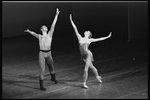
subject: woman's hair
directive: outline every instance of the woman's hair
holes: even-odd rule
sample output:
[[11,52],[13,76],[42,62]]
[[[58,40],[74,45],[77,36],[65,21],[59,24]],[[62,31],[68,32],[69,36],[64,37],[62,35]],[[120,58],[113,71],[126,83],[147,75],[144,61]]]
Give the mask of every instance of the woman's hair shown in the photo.
[[90,36],[91,39],[92,35],[92,34],[89,30]]
[[90,31],[86,31],[85,30],[84,35],[88,34],[90,39],[92,37],[92,33]]

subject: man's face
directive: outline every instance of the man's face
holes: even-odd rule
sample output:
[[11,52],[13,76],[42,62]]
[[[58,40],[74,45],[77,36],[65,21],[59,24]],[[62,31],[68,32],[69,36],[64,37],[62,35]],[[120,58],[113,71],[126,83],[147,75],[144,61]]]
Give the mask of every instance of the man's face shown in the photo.
[[47,33],[47,29],[48,30],[46,26],[42,26],[41,29],[41,31],[46,31]]

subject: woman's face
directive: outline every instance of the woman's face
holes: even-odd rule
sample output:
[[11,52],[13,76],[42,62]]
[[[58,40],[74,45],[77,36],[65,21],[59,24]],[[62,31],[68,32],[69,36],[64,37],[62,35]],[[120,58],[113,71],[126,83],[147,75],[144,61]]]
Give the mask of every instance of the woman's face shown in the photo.
[[89,38],[93,37],[92,36],[91,32],[89,31],[85,31],[84,35]]

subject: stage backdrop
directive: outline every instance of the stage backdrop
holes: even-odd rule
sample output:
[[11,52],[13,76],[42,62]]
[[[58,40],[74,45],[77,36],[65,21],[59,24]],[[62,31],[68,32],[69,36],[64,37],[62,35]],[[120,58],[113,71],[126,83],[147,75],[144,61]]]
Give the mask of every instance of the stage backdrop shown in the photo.
[[148,27],[147,23],[148,19],[148,15],[147,3],[149,2],[92,2],[58,2],[60,3],[52,2],[18,2],[3,2],[2,5],[2,37],[9,37],[21,35],[28,34],[23,31],[28,28],[29,29],[38,33],[40,33],[40,29],[41,25],[45,25],[49,28],[50,28],[56,12],[56,8],[59,8],[60,10],[61,11],[56,24],[55,32],[61,34],[54,34],[56,38],[57,37],[65,37],[67,38],[74,35],[74,31],[70,23],[69,16],[69,14],[72,14],[73,18],[73,20],[75,23],[81,35],[83,36],[84,31],[89,30],[93,33],[93,37],[97,37],[106,36],[110,33],[108,32],[113,32],[113,35],[111,39],[117,40],[122,40],[124,41],[137,39],[142,38],[146,38],[148,33]]
[[2,5],[2,37],[9,37],[21,35],[28,34],[30,33],[25,33],[24,30],[28,28],[29,29],[38,33],[41,33],[40,28],[42,25],[46,25],[50,30],[50,27],[53,21],[54,17],[56,13],[56,8],[60,8],[59,9],[61,12],[58,18],[58,20],[56,24],[55,31],[58,29],[58,30],[62,30],[62,29],[66,30],[68,27],[69,26],[70,28],[69,15],[71,11],[71,7],[70,3],[63,3],[45,2],[24,2],[3,2]]

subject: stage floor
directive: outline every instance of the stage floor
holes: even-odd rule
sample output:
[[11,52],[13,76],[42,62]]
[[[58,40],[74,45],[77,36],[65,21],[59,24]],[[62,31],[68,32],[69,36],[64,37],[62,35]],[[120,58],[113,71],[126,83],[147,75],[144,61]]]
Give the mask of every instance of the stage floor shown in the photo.
[[[93,49],[94,61],[93,63],[102,77],[102,83],[99,83],[96,79],[92,71],[90,69],[87,84],[89,87],[89,89],[85,89],[82,87],[83,75],[84,63],[81,61],[79,51],[77,47],[73,51],[72,48],[69,52],[64,49],[60,50],[59,48],[56,50],[52,49],[52,55],[54,60],[54,64],[56,75],[59,84],[55,84],[54,82],[50,81],[50,77],[47,66],[46,67],[44,85],[48,91],[43,91],[39,90],[39,76],[40,68],[38,62],[38,41],[36,41],[26,37],[21,41],[25,41],[20,43],[20,40],[16,38],[3,40],[2,53],[3,54],[2,59],[2,99],[9,98],[19,98],[23,99],[28,98],[34,98],[55,99],[53,98],[64,99],[72,98],[75,99],[90,99],[94,98],[99,99],[103,98],[106,99],[133,99],[131,98],[137,99],[141,98],[142,99],[148,99],[148,73],[147,48],[138,46],[134,45],[126,46],[126,50],[130,50],[125,53],[119,50],[120,45],[108,45],[100,48]],[[137,48],[144,48],[141,50],[135,49]],[[27,40],[31,42],[24,42]],[[113,48],[118,48],[114,50]]]

